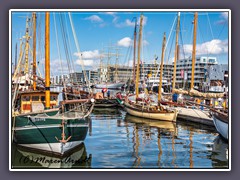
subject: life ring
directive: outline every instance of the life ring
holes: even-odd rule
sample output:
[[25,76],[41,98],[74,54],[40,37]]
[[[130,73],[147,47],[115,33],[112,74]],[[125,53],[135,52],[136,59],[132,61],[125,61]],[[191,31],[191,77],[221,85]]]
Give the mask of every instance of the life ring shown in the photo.
[[103,88],[103,92],[107,92],[107,88]]

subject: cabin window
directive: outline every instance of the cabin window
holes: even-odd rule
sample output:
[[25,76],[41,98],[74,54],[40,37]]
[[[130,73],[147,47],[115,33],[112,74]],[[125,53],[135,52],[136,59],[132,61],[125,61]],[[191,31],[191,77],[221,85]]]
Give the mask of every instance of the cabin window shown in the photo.
[[32,96],[32,101],[39,101],[39,96]]
[[41,101],[45,101],[45,96],[41,96]]
[[22,101],[30,101],[30,96],[22,96]]
[[56,96],[50,96],[50,100],[52,101],[56,101],[57,97],[56,99]]

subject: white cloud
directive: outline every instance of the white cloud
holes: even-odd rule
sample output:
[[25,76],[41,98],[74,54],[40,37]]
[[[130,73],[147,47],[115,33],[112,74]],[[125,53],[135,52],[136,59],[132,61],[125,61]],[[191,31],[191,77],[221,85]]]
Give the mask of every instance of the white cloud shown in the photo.
[[83,65],[86,66],[93,66],[94,64],[94,60],[88,60],[90,59],[84,60],[81,61],[79,58],[77,61],[76,59],[76,64],[78,65],[82,65],[82,61],[83,63]]
[[[132,27],[136,26],[135,25],[135,21],[133,20],[127,19],[123,22],[118,22],[119,18],[116,16],[115,15],[113,22],[115,25],[115,26],[119,28],[131,26]],[[145,16],[143,16],[143,25],[144,27],[147,23],[147,19],[149,19]],[[139,26],[140,24],[140,18],[138,18],[137,23]]]
[[126,66],[133,67],[133,60],[130,60],[124,64]]
[[[98,68],[99,64],[99,61],[101,56],[104,56],[98,52],[100,51],[98,50],[95,50],[91,51],[84,51],[80,54],[82,54],[82,58],[80,60],[80,56],[79,53],[76,52],[73,54],[79,58],[76,60],[75,59],[75,64],[80,65],[84,65],[85,67],[89,67],[93,68],[97,66]],[[83,64],[80,63],[82,62]]]
[[143,45],[145,46],[149,45],[149,42],[145,40],[143,40]]
[[[131,19],[127,19],[124,21],[126,22],[121,25],[124,26],[130,26],[134,27],[135,25],[135,21],[129,20]],[[145,16],[143,16],[143,21],[142,25],[145,26],[147,23],[147,19],[149,19]],[[137,23],[139,26],[140,24],[140,18],[138,18]]]
[[[92,51],[84,51],[80,54],[82,54],[82,58],[85,59],[91,59],[100,58],[101,53],[100,55],[99,50],[94,50]],[[75,52],[74,55],[78,57],[80,57],[79,53]]]
[[222,12],[220,16],[220,20],[216,21],[215,24],[219,24],[220,25],[225,24],[228,20],[228,12]]
[[[118,47],[119,46],[126,47],[133,46],[133,40],[132,39],[128,37],[125,37],[123,38],[117,42]],[[149,42],[145,40],[143,40],[142,44],[145,46],[149,45]]]
[[105,14],[111,15],[115,15],[117,13],[115,12],[105,12]]
[[84,19],[87,20],[91,20],[89,21],[94,22],[99,23],[104,21],[100,18],[100,17],[96,15],[91,15],[93,16],[90,16]]
[[[69,66],[66,60],[62,60],[56,59],[55,60],[51,60],[50,63],[50,71],[51,75],[57,75],[64,74],[68,74],[70,70],[72,72],[74,70],[71,63]],[[44,59],[41,64],[43,64],[40,66],[44,66]]]
[[221,17],[222,17],[227,20],[228,20],[228,12],[223,12],[222,14],[221,12]]
[[115,24],[117,24],[117,22],[119,19],[119,18],[116,14],[118,13],[114,12],[106,12],[103,14],[106,14],[112,16],[113,18],[112,22]]
[[103,27],[107,26],[107,23],[102,23],[98,25],[100,26],[99,27],[103,28]]
[[[200,55],[213,54],[217,55],[218,54],[227,53],[228,51],[228,41],[226,40],[214,39],[212,40],[201,44],[197,44],[196,47],[196,55]],[[183,46],[184,50],[186,54],[191,54],[192,52],[192,46],[191,44],[187,44]]]
[[126,38],[123,38],[117,42],[118,46],[120,46],[127,47],[132,46],[133,42],[134,41],[130,38],[128,37],[124,37]]
[[126,19],[125,22],[127,26],[135,26],[135,22],[128,19]]

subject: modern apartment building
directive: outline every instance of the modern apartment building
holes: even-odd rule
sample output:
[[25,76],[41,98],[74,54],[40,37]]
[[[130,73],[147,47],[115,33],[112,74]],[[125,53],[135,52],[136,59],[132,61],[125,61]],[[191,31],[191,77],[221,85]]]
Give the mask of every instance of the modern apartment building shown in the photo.
[[51,81],[53,84],[62,85],[64,81],[65,82],[68,83],[69,81],[69,75],[67,74],[63,75],[59,75],[54,77],[51,77]]
[[[215,57],[200,56],[196,58],[195,66],[194,79],[194,86],[201,87],[212,86],[213,81],[218,81],[225,82],[228,71],[228,65],[218,65],[217,58]],[[86,70],[86,74],[91,83],[102,82],[109,82],[121,81],[126,82],[133,77],[133,69],[132,67],[121,65],[123,66],[112,66],[108,67],[100,68],[96,71]],[[191,80],[192,74],[192,58],[184,59],[177,60],[176,69],[176,88],[186,88],[190,87]],[[157,85],[159,84],[160,70],[159,63],[144,63],[140,64],[140,81],[144,81]],[[70,82],[79,83],[81,84],[86,81],[84,77],[83,72],[76,72],[74,73],[70,73],[69,77],[64,76],[60,76],[56,77],[55,82],[58,83],[62,83],[63,78],[68,78]],[[171,64],[164,64],[163,71],[163,84],[171,84],[173,76],[173,63]]]
[[130,79],[132,79],[133,73],[132,69],[134,68],[127,66],[117,66],[119,67],[113,66],[115,67],[110,67],[111,76],[110,77],[111,81],[116,82],[120,81],[122,82],[126,82]]
[[[207,69],[214,65],[218,64],[217,59],[216,57],[210,57],[203,56],[199,57],[196,57],[195,65],[194,78],[194,86],[201,87],[206,80],[207,76]],[[186,59],[183,59],[177,60],[176,69],[176,87],[179,88],[183,87],[184,83],[185,85],[185,87],[189,87],[191,83],[192,71],[192,59],[190,58]]]
[[[150,83],[159,84],[160,73],[160,67],[158,63],[144,63],[140,65],[140,80],[142,81],[144,80]],[[173,65],[169,64],[164,64],[163,67],[163,84],[165,84],[171,82],[172,76],[172,71]]]
[[[86,79],[84,75],[84,74],[83,70],[82,72],[78,72],[70,73],[70,80],[74,82],[74,83],[81,84],[84,82],[85,84],[86,80]],[[85,70],[86,75],[88,80],[92,83],[97,81],[98,79],[98,72],[96,71],[89,70]]]

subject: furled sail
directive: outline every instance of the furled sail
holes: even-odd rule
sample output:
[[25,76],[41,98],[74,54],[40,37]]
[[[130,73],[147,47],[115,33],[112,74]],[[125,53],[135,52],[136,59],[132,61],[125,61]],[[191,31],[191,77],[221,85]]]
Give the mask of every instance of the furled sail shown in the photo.
[[179,94],[183,94],[193,96],[208,98],[222,98],[224,97],[224,93],[206,93],[200,92],[194,89],[192,89],[188,91],[180,89],[173,89],[173,92]]

